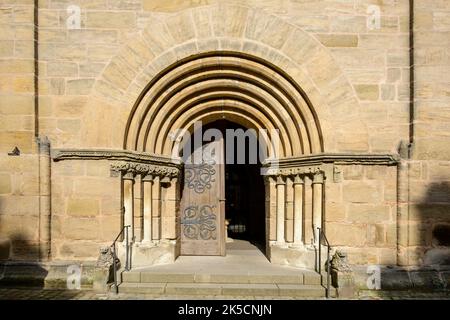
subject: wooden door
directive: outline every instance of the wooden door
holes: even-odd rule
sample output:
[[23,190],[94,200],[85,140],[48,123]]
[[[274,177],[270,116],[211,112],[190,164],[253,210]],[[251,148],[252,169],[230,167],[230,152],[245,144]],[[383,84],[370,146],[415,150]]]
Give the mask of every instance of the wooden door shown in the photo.
[[225,209],[225,190],[223,146],[223,139],[206,144],[191,154],[186,161],[184,169],[184,185],[181,203],[181,255],[225,255],[225,219],[224,215]]

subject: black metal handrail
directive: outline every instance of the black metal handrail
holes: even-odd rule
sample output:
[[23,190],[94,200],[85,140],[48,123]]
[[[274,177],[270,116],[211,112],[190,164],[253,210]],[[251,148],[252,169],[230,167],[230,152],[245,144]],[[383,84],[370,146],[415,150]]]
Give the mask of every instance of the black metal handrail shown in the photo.
[[317,227],[317,228],[319,232],[319,239],[318,258],[318,271],[321,276],[322,276],[321,269],[321,250],[322,240],[326,240],[325,241],[327,248],[327,280],[326,297],[329,298],[330,296],[331,273],[331,263],[330,259],[331,247],[329,242],[323,230],[319,227]]
[[123,233],[125,229],[126,252],[125,267],[125,271],[129,271],[129,234],[128,229],[130,226],[125,224],[111,245],[113,257],[113,268],[114,286],[116,295],[118,293],[117,274],[117,259],[118,261],[116,250],[116,243]]

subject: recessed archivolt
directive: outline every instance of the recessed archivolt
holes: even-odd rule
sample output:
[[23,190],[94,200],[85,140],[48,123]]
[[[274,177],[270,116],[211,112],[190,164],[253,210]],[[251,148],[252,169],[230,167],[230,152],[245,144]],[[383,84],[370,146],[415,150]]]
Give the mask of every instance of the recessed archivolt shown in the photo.
[[[195,111],[206,114],[210,105],[204,101],[220,101],[224,109],[230,107],[247,112],[254,120],[264,124],[261,129],[279,129],[281,135],[282,153],[277,155],[282,157],[323,152],[323,141],[317,116],[311,104],[296,83],[275,66],[259,58],[234,52],[210,52],[189,57],[178,62],[164,70],[153,79],[139,98],[132,111],[126,130],[124,147],[139,151],[168,154],[167,137],[169,133],[181,129],[190,129],[179,125],[185,125],[176,119],[186,113],[191,114]],[[196,106],[203,105],[202,109]]]
[[[292,130],[292,123],[279,121],[274,112],[259,101],[251,97],[251,91],[241,92],[225,91],[226,88],[214,87],[218,90],[214,92],[200,93],[198,97],[184,104],[174,113],[170,114],[160,131],[162,139],[157,141],[164,141],[165,147],[160,143],[157,144],[155,150],[158,152],[163,151],[163,153],[167,152],[166,146],[170,143],[167,139],[170,132],[174,128],[180,128],[185,126],[184,119],[193,114],[207,111],[214,107],[226,110],[229,108],[238,109],[249,113],[256,123],[262,124],[260,128],[265,128],[271,132],[278,128],[283,145],[289,147],[292,143],[287,127],[290,126]],[[283,150],[283,154],[292,154],[292,149]],[[150,136],[148,141],[155,141],[154,136]],[[244,95],[248,92],[248,96]]]
[[[336,140],[344,126],[348,128],[349,122],[337,119],[341,109],[355,114],[353,126],[360,136],[367,134],[361,127],[358,104],[353,90],[338,66],[327,50],[309,34],[273,15],[268,14],[261,10],[230,5],[216,5],[186,10],[162,21],[152,20],[142,34],[126,45],[117,56],[113,58],[95,87],[99,95],[118,102],[126,108],[131,108],[125,130],[123,148],[127,149],[168,155],[172,143],[168,137],[169,133],[181,126],[190,127],[190,119],[200,118],[209,122],[215,117],[220,105],[235,122],[243,121],[248,126],[263,126],[267,129],[274,127],[280,130],[283,156],[292,156],[336,150]],[[310,62],[313,57],[324,59],[329,68],[317,68]],[[123,61],[132,62],[122,71]],[[215,116],[208,118],[206,109],[210,110]],[[322,131],[324,127],[327,131],[325,141]],[[302,88],[307,88],[308,97]]]
[[[157,132],[148,125],[143,144],[149,150],[161,151],[161,147],[160,140],[155,138],[159,135],[163,138],[167,136],[167,129],[172,130],[179,128],[179,122],[174,122],[185,113],[190,113],[194,110],[200,110],[205,111],[212,104],[206,104],[207,102],[220,103],[230,105],[242,105],[252,112],[253,116],[266,123],[268,127],[279,128],[281,135],[289,137],[288,130],[292,133],[296,131],[299,126],[290,121],[289,115],[277,108],[278,106],[277,101],[268,97],[261,96],[256,87],[245,84],[240,84],[240,88],[236,88],[232,82],[220,79],[220,80],[211,81],[204,82],[194,90],[181,95],[180,99],[177,99],[170,104],[166,104],[161,108],[161,112],[155,117],[155,123],[164,122],[161,131]],[[172,112],[170,112],[173,103],[177,105],[176,109]],[[300,149],[300,145],[295,148]],[[288,153],[292,153],[289,148]],[[199,109],[198,105],[202,106]]]
[[[286,98],[287,93],[277,89],[278,83],[274,74],[268,82],[263,79],[263,74],[257,75],[256,67],[252,66],[253,70],[244,70],[242,61],[240,64],[227,69],[227,64],[224,60],[220,60],[220,64],[212,65],[211,64],[203,69],[197,69],[193,74],[176,74],[175,78],[180,77],[186,80],[187,84],[181,84],[172,90],[178,93],[176,98],[170,99],[166,94],[165,99],[162,103],[160,115],[166,115],[173,105],[178,105],[187,106],[187,108],[180,108],[184,111],[192,107],[196,104],[207,99],[219,99],[221,94],[225,97],[249,104],[255,108],[255,110],[262,111],[264,115],[272,117],[277,124],[276,127],[284,131],[288,126],[291,136],[305,136],[308,138],[306,148],[309,149],[309,141],[308,132],[299,124],[303,121],[294,107],[294,103]],[[144,143],[146,149],[154,150],[153,146],[148,144],[155,144],[155,135],[149,137],[150,126],[147,126]],[[304,153],[304,148],[303,143],[294,146],[294,151],[288,151],[288,154],[297,153]],[[157,117],[154,122],[164,121],[164,117]],[[202,99],[197,99],[200,94]],[[191,86],[195,86],[194,91]],[[201,76],[197,74],[201,72]],[[138,140],[137,145],[140,144]]]
[[[226,119],[239,124],[247,128],[255,130],[256,134],[260,133],[262,134],[261,130],[266,130],[269,139],[264,142],[267,147],[271,145],[271,141],[272,136],[277,129],[267,118],[261,117],[255,113],[254,109],[250,106],[232,101],[221,100],[198,105],[192,109],[181,115],[173,127],[180,128],[184,128],[192,133],[195,121],[200,121],[204,124],[218,120]],[[279,152],[274,154],[272,149],[266,150],[271,157],[275,157],[278,153],[280,155],[291,154],[289,143],[286,140],[286,133],[284,132],[279,137],[281,143]],[[161,139],[165,139],[162,154],[166,154],[170,153],[174,144],[172,139],[167,134]]]
[[[207,112],[199,113],[189,116],[183,127],[191,135],[194,131],[194,122],[200,122],[205,124],[219,120],[227,119],[249,129],[254,130],[255,135],[259,138],[260,147],[264,147],[268,158],[275,158],[281,155],[285,154],[284,146],[277,143],[272,138],[269,131],[267,135],[263,134],[262,135],[260,130],[264,130],[268,127],[263,124],[257,122],[259,121],[253,117],[252,113],[231,106],[217,105],[218,106],[211,105]],[[174,155],[179,155],[180,147],[186,141],[180,141],[170,140],[166,145],[166,150],[168,154],[170,152]]]

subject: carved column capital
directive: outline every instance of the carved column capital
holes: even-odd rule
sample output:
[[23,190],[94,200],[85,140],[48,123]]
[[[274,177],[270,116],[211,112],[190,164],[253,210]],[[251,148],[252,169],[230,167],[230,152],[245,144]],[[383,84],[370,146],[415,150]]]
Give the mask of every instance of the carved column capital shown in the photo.
[[136,176],[135,172],[131,172],[132,171],[128,172],[123,172],[122,178],[125,180],[130,180],[134,181],[135,176]]
[[152,174],[145,174],[147,175],[143,175],[142,181],[144,182],[148,182],[153,183],[154,177]]
[[174,166],[165,165],[149,163],[123,162],[116,162],[111,165],[111,171],[117,171],[122,172],[123,176],[139,175],[146,179],[152,179],[157,176],[161,178],[166,178],[166,177],[170,179],[174,177],[178,177],[180,173],[180,169],[178,167]]
[[286,183],[286,178],[284,176],[280,175],[278,175],[276,179],[276,185],[285,185]]
[[264,183],[267,184],[271,184],[275,183],[275,181],[274,176],[265,175],[264,178]]
[[172,183],[171,182],[171,178],[168,176],[163,176],[161,180],[161,183],[168,184]]
[[304,177],[300,175],[295,175],[294,179],[293,180],[293,184],[296,185],[300,184],[304,184]]
[[323,172],[320,171],[313,174],[313,179],[312,184],[323,184],[324,180],[324,176]]

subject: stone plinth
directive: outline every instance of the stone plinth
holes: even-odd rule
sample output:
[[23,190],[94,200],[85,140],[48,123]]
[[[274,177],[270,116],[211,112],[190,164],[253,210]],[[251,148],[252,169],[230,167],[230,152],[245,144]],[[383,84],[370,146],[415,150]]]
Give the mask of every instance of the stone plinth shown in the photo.
[[[131,268],[146,267],[154,265],[173,263],[179,255],[179,246],[176,240],[168,240],[166,241],[162,241],[146,243],[134,243],[130,245],[131,255]],[[126,262],[125,255],[125,243],[118,245],[118,255],[121,262],[121,266],[124,267]]]

